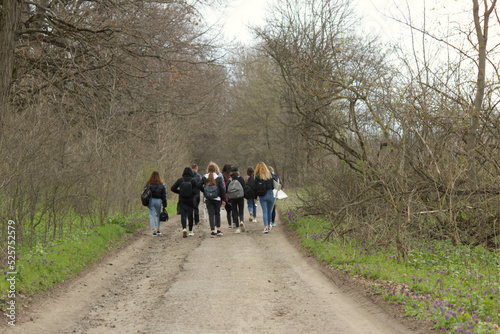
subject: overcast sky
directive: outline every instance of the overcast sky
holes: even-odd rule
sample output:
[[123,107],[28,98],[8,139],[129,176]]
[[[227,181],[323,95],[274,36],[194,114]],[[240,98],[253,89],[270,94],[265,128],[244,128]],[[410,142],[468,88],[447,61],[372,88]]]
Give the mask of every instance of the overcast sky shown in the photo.
[[[229,39],[233,38],[246,44],[252,43],[253,38],[251,33],[247,27],[249,24],[254,25],[263,25],[266,12],[266,4],[274,0],[227,0],[228,6],[224,11],[213,11],[205,13],[207,18],[212,23],[219,19],[219,24],[223,24],[225,28],[223,32]],[[381,13],[398,15],[398,10],[394,4],[395,2],[402,10],[407,11],[407,0],[354,0],[355,7],[364,18],[360,25],[361,31],[373,33],[385,38],[394,40],[403,29],[401,26],[381,14]],[[470,0],[409,0],[412,16],[417,20],[422,14],[425,1],[425,11],[430,23],[439,24],[445,24],[451,20],[452,21],[459,16],[463,16],[463,8],[470,6]]]
[[223,33],[230,39],[234,38],[238,41],[242,42],[246,44],[251,43],[253,39],[252,35],[248,28],[248,25],[262,25],[264,22],[267,0],[227,0],[228,6],[224,11],[220,11],[207,10],[205,14],[208,22],[220,25],[224,25]]

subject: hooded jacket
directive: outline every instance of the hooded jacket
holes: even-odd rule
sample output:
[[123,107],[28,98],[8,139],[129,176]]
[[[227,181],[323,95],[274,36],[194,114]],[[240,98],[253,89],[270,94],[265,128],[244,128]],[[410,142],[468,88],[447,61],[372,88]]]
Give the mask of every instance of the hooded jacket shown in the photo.
[[190,182],[192,186],[192,192],[190,197],[179,196],[179,203],[195,208],[195,203],[194,199],[195,195],[199,190],[197,187],[197,183],[194,178],[193,172],[190,167],[186,167],[183,172],[182,177],[177,180],[171,187],[171,191],[178,194],[180,193],[180,187],[182,182]]

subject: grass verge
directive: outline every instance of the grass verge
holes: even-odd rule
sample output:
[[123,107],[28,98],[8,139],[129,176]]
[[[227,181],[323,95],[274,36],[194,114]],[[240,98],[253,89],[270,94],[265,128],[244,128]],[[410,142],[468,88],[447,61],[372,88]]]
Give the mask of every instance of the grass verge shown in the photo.
[[[4,279],[0,279],[0,306],[4,313],[13,301],[18,308],[26,297],[30,297],[41,291],[49,289],[80,272],[90,264],[95,262],[112,249],[137,229],[149,225],[149,219],[145,214],[141,217],[117,218],[109,219],[106,224],[92,229],[76,230],[44,246],[40,243],[33,249],[21,248],[16,250],[16,258],[15,268],[3,268]],[[15,274],[15,280],[8,280],[12,275],[13,270]]]
[[500,253],[491,252],[481,247],[470,248],[465,246],[456,247],[444,242],[436,242],[425,247],[425,251],[410,251],[405,261],[398,261],[395,249],[369,249],[355,240],[348,238],[338,239],[333,236],[327,237],[330,224],[318,218],[302,217],[294,210],[289,210],[282,215],[288,226],[296,232],[302,243],[313,255],[334,268],[371,280],[372,293],[381,295],[389,301],[402,308],[406,315],[433,321],[437,329],[443,332],[462,333],[500,333]]

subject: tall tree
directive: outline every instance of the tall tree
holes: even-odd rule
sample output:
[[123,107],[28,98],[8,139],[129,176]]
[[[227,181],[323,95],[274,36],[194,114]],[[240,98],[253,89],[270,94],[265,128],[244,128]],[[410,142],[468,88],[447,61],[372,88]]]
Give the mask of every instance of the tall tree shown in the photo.
[[496,0],[493,0],[488,6],[488,0],[484,0],[483,5],[483,12],[481,16],[479,0],[473,0],[473,17],[475,32],[475,36],[477,39],[476,50],[477,48],[477,70],[476,91],[473,104],[471,107],[470,118],[470,125],[466,137],[466,149],[471,162],[469,175],[473,186],[478,187],[475,163],[475,159],[477,146],[477,132],[479,128],[480,117],[483,112],[483,102],[485,94],[486,80],[487,45],[489,36],[490,22],[490,17],[496,7]]
[[15,60],[15,53],[17,44],[18,32],[18,27],[20,22],[21,12],[21,6],[22,0],[2,0],[0,3],[0,141],[2,134],[2,117],[7,109],[6,103],[8,97]]
[[[4,200],[0,204],[0,211],[19,222],[20,242],[24,228],[33,235],[45,224],[45,237],[62,229],[62,218],[71,210],[83,216],[97,215],[102,222],[112,210],[134,210],[135,194],[153,168],[160,170],[166,179],[172,178],[177,169],[191,161],[190,142],[184,138],[193,117],[211,113],[209,106],[218,105],[225,71],[215,60],[216,49],[208,38],[200,17],[194,6],[206,1],[167,1],[137,2],[126,0],[68,1],[41,0],[28,3],[20,3],[19,24],[11,26],[17,29],[10,35],[4,33],[5,21],[2,21],[2,42],[10,37],[10,77],[2,75],[11,92],[2,105],[2,112],[9,108],[9,113],[3,115],[3,130],[6,134],[0,142],[0,194]],[[2,2],[2,16],[14,1]],[[39,221],[35,221],[34,210],[41,210]]]

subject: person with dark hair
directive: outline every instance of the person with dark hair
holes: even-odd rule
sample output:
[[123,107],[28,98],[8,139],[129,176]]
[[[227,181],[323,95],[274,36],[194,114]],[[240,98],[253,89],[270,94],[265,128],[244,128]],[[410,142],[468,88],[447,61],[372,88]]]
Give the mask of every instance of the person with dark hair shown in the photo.
[[[194,225],[198,225],[200,220],[199,213],[200,195],[200,191],[198,187],[196,188],[195,197],[194,220]],[[198,165],[196,164],[191,164],[191,169],[193,173],[193,178],[195,179],[196,183],[200,182],[202,178],[200,174],[198,172]]]
[[219,170],[217,165],[211,162],[208,166],[206,173],[198,184],[198,188],[203,189],[204,198],[208,213],[211,232],[211,238],[224,235],[220,229],[221,222],[220,213],[221,204],[225,203],[227,197],[222,176],[219,176]]
[[[274,227],[276,226],[275,222],[276,214],[276,198],[273,203],[272,217],[271,222],[271,226]],[[272,166],[268,166],[268,168],[271,173],[273,179],[279,184],[280,181],[278,175],[274,172],[274,168]]]
[[188,236],[187,225],[187,220],[189,224],[189,235],[192,236],[194,235],[193,228],[193,213],[195,205],[195,196],[197,187],[197,183],[193,177],[193,173],[190,167],[185,167],[181,178],[180,178],[172,185],[171,190],[173,192],[179,194],[179,203],[178,207],[180,211],[181,215],[181,220],[183,237],[185,238]]
[[[255,201],[255,197],[256,196],[252,197],[247,200],[247,204],[249,213],[249,222],[253,222],[255,223],[258,221],[256,220],[257,214],[257,206]],[[246,175],[244,179],[247,185],[252,188],[254,187],[254,168],[250,166],[247,169]]]
[[233,166],[231,170],[229,181],[227,185],[226,190],[229,200],[231,204],[233,221],[236,227],[235,233],[245,232],[244,219],[244,193],[245,183],[244,179],[240,175],[237,167]]
[[[224,187],[228,188],[227,187],[229,181],[232,165],[230,164],[225,164],[223,167],[222,172],[224,183]],[[226,204],[224,207],[225,211],[226,209],[226,215],[229,229],[230,228],[232,228],[232,219],[231,221],[232,215],[232,207],[228,197],[225,200]]]
[[162,210],[166,210],[167,205],[166,192],[166,188],[164,182],[160,176],[159,172],[153,171],[148,181],[147,182],[150,186],[152,196],[151,197],[148,207],[150,219],[150,225],[152,230],[153,236],[161,235],[160,226],[160,214]]

